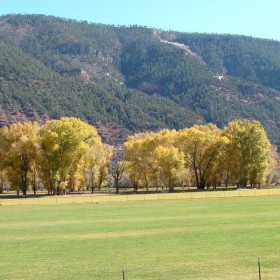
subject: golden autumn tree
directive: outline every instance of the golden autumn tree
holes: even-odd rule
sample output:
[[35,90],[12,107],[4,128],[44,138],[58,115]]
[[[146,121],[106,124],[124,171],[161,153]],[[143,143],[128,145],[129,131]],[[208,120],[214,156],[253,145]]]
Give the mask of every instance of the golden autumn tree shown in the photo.
[[218,151],[222,148],[223,143],[227,139],[224,137],[220,137],[221,131],[216,125],[212,124],[205,125],[196,125],[190,128],[183,129],[178,132],[175,146],[184,153],[185,160],[185,164],[186,168],[189,168],[193,175],[196,185],[198,189],[204,189],[206,185],[207,174],[209,177],[209,171],[216,158]]
[[79,185],[83,184],[88,186],[91,190],[93,194],[95,188],[101,189],[102,184],[106,183],[108,179],[108,166],[110,161],[113,154],[113,150],[112,146],[105,144],[100,143],[90,147],[86,153],[82,157],[79,163],[78,162],[78,167],[76,172],[74,176],[75,178],[75,183]]
[[157,188],[165,186],[171,190],[176,183],[180,174],[182,165],[181,154],[173,145],[175,135],[176,131],[165,129],[156,133],[142,133],[131,136],[128,139],[123,145],[124,157],[127,163],[127,172],[129,173],[129,177],[135,191],[141,185],[147,188],[148,191],[149,186],[153,186]]
[[29,185],[30,180],[29,180],[32,173],[36,167],[36,162],[38,154],[37,141],[39,126],[37,122],[26,122],[22,123],[18,122],[8,127],[6,126],[0,129],[1,147],[1,157],[2,155],[1,169],[5,171],[7,177],[13,188],[21,188],[23,195],[26,195],[27,189]]
[[227,152],[226,157],[232,160],[230,171],[237,184],[244,187],[248,184],[255,186],[262,183],[268,174],[270,167],[270,143],[267,137],[267,135],[264,129],[258,121],[252,121],[245,119],[241,120],[237,120],[233,121],[224,129],[223,134],[225,136],[229,139],[226,152]]
[[216,189],[218,185],[224,184],[225,183],[227,189],[227,184],[229,176],[228,169],[229,161],[226,157],[225,151],[227,146],[227,144],[229,141],[227,137],[223,136],[219,136],[215,142],[211,145],[211,147],[208,152],[210,152],[213,156],[213,157],[208,167],[205,172],[205,176],[206,182],[207,187],[213,186]]
[[98,135],[97,130],[92,126],[84,122],[77,118],[72,118],[64,117],[59,120],[53,120],[47,121],[40,131],[40,139],[39,139],[41,154],[42,154],[41,169],[45,183],[45,184],[50,192],[54,193],[55,189],[57,194],[59,194],[61,190],[61,182],[66,186],[68,181],[70,172],[74,172],[81,158],[88,150],[92,146],[101,143],[101,139]]
[[159,146],[155,149],[154,154],[154,160],[156,161],[158,168],[159,178],[161,182],[161,184],[169,189],[169,191],[172,191],[174,187],[178,184],[178,179],[183,169],[184,163],[184,154],[174,147],[167,147]]
[[159,185],[158,171],[159,171],[154,155],[155,150],[159,145],[159,140],[160,138],[159,133],[151,132],[146,132],[142,133],[137,133],[133,135],[128,137],[127,141],[123,145],[124,158],[127,163],[127,172],[135,192],[139,187],[143,186],[148,190],[149,186],[153,186],[158,187]]
[[142,178],[144,177],[145,179],[145,171],[147,171],[144,162],[143,153],[142,149],[143,139],[137,139],[133,140],[131,139],[130,141],[126,141],[123,146],[123,151],[124,157],[127,163],[126,170],[128,174],[131,183],[134,189],[134,191],[137,191]]

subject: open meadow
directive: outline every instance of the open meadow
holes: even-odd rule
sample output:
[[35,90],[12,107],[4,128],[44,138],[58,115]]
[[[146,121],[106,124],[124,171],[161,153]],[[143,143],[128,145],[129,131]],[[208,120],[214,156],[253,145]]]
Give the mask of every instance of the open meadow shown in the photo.
[[280,196],[265,196],[189,199],[111,202],[84,204],[26,205],[10,206],[0,206],[0,263],[1,279],[123,279],[122,266],[125,268],[125,280],[148,279],[244,279],[259,279],[257,259],[261,259],[262,279],[280,279]]

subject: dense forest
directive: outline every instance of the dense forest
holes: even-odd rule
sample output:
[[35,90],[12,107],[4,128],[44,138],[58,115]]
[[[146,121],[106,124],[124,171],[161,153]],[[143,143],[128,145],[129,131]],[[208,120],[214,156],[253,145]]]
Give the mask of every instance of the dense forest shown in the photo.
[[134,26],[127,27],[106,25],[40,15],[3,15],[0,20],[0,126],[22,121],[35,120],[42,124],[49,119],[58,119],[64,116],[77,117],[95,126],[106,143],[121,143],[128,134],[146,131],[156,131],[166,128],[182,129],[197,124],[215,123],[220,129],[233,120],[243,118],[260,121],[267,132],[271,143],[280,143],[280,55],[280,42],[241,36],[209,34],[195,34],[158,30],[146,27]]

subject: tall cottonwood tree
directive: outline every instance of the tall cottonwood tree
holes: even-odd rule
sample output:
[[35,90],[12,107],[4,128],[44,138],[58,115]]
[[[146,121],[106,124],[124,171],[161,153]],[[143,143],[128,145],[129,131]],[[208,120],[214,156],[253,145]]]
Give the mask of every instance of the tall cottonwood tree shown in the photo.
[[173,147],[167,147],[159,146],[155,149],[154,154],[154,160],[157,162],[159,171],[159,178],[161,182],[161,185],[167,187],[169,191],[173,191],[174,187],[178,184],[178,179],[183,169],[184,163],[184,155],[181,151],[180,153],[177,148]]
[[123,151],[124,157],[127,163],[126,170],[128,174],[131,183],[134,189],[134,192],[138,190],[141,179],[145,174],[146,169],[144,164],[142,147],[143,141],[142,139],[141,139],[126,141],[123,146]]
[[101,143],[101,139],[98,135],[97,130],[92,126],[84,122],[77,118],[69,118],[65,117],[58,120],[53,120],[47,121],[40,131],[40,149],[43,157],[41,169],[46,174],[42,177],[47,181],[45,183],[52,193],[56,187],[56,192],[60,194],[60,186],[63,181],[66,186],[69,179],[69,172],[77,167],[76,166],[81,158],[88,150],[91,146]]
[[124,157],[127,162],[127,172],[129,173],[129,177],[135,190],[137,190],[140,184],[148,189],[149,186],[160,187],[166,186],[169,190],[172,190],[177,181],[180,172],[182,168],[182,155],[173,145],[176,133],[175,130],[169,130],[165,129],[156,133],[144,133],[136,134],[128,138],[128,140],[123,144]]
[[15,123],[8,127],[6,126],[0,129],[1,147],[1,154],[2,158],[1,165],[1,169],[5,171],[7,178],[14,188],[20,187],[22,191],[23,195],[26,195],[27,189],[29,185],[29,181],[31,172],[31,165],[35,166],[37,157],[38,156],[37,139],[39,130],[39,126],[37,122],[26,122],[22,123]]
[[127,172],[135,191],[137,191],[140,186],[144,186],[148,190],[149,186],[158,187],[160,186],[159,171],[159,166],[155,158],[155,149],[159,146],[165,142],[164,136],[162,137],[163,134],[167,133],[168,129],[157,133],[151,132],[137,133],[129,137],[127,141],[123,145],[124,157],[127,163]]
[[238,185],[246,187],[247,184],[255,185],[262,183],[269,172],[270,164],[270,144],[265,131],[259,121],[251,121],[247,119],[237,120],[233,121],[224,129],[223,133],[229,140],[226,151],[226,157],[233,161],[229,168],[233,178],[235,179]]
[[108,178],[108,168],[111,158],[113,154],[113,147],[107,144],[100,143],[90,147],[86,153],[82,157],[78,165],[77,170],[75,174],[75,179],[76,183],[80,185],[82,184],[86,185],[91,189],[92,193],[96,188],[100,189],[103,184],[107,182]]
[[216,125],[212,124],[208,124],[206,125],[196,125],[190,128],[183,129],[178,132],[176,143],[175,145],[184,153],[185,161],[185,166],[190,169],[192,173],[198,189],[204,189],[206,185],[207,174],[215,160],[216,156],[224,141],[226,141],[226,138],[220,137],[221,131]]

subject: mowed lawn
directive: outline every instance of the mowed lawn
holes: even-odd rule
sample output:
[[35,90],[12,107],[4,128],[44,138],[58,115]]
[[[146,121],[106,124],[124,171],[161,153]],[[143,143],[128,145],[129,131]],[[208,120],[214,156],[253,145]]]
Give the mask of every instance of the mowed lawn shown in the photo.
[[66,205],[0,206],[0,263],[1,279],[123,279],[122,266],[125,268],[125,280],[145,279],[258,279],[258,256],[261,260],[262,279],[280,279],[280,196],[262,196],[260,197],[246,197],[145,201],[134,201],[97,204],[72,204]]

